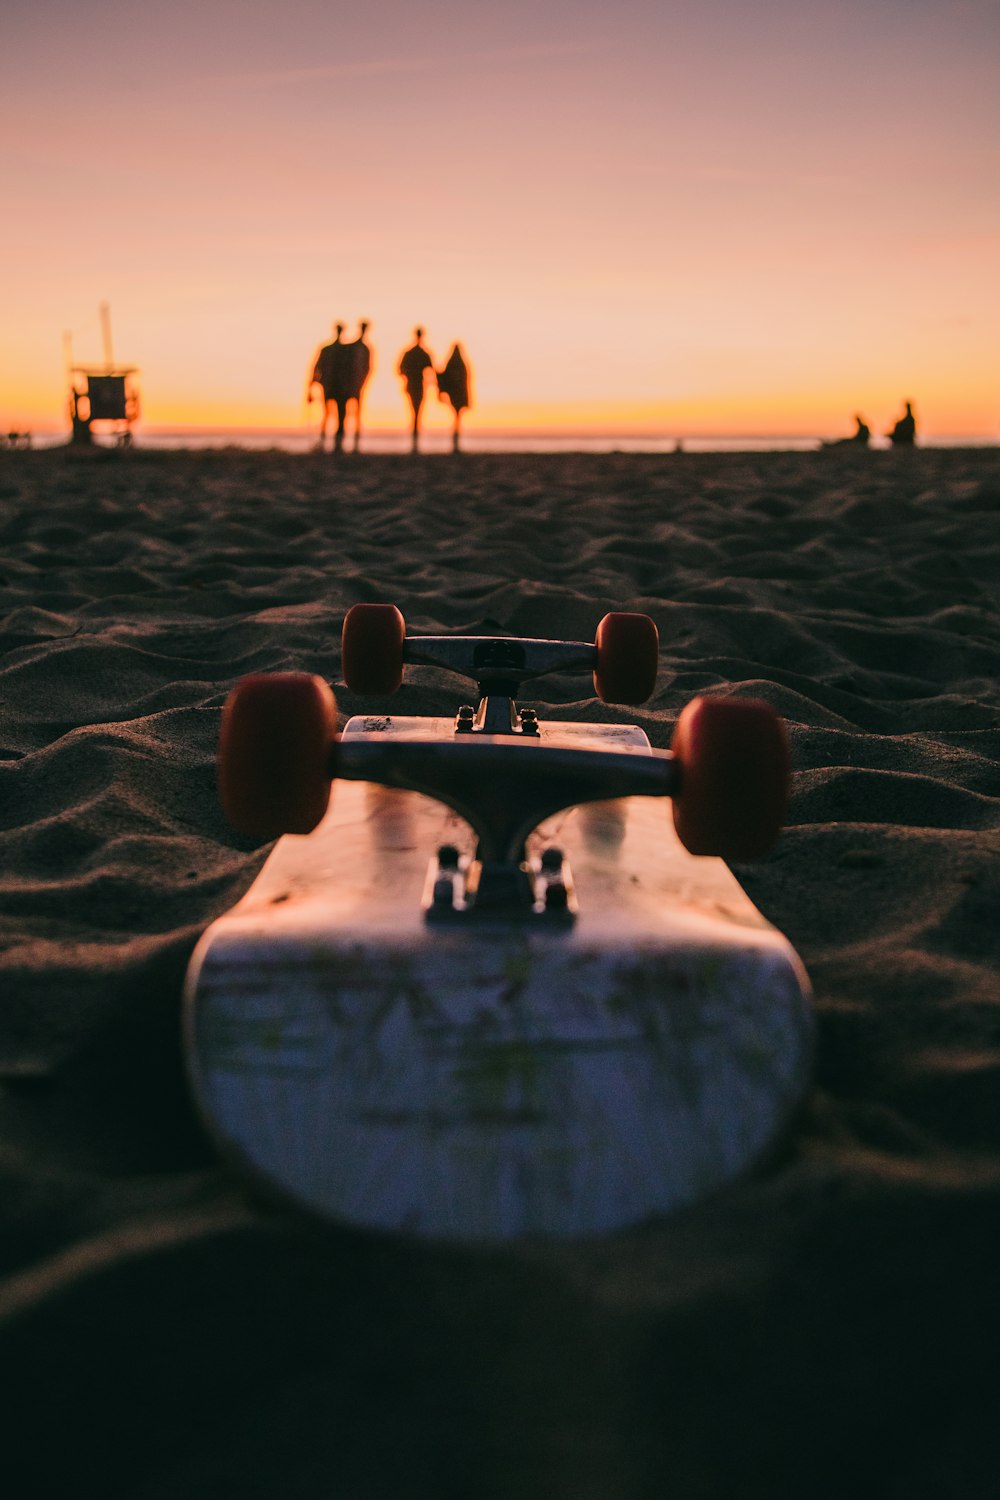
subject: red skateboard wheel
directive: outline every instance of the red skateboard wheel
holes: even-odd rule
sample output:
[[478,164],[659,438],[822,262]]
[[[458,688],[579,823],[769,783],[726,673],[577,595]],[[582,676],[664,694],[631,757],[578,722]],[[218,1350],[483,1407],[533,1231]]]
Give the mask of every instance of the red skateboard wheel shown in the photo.
[[346,685],[353,693],[386,695],[395,692],[402,680],[405,627],[404,617],[395,605],[362,603],[351,607],[344,621],[342,639],[342,671]]
[[272,839],[286,833],[307,834],[321,821],[329,801],[332,749],[336,741],[337,712],[333,693],[323,679],[306,673],[254,674],[238,683],[224,704],[218,758],[218,782],[223,809],[230,823],[242,833],[261,839]]
[[790,758],[786,726],[770,706],[762,701],[701,697],[688,703],[677,720],[671,747],[680,764],[680,791],[673,801],[674,824],[682,842],[692,854],[720,856],[732,860],[749,860],[764,854],[777,839],[783,825],[790,775]]
[[658,669],[659,643],[656,625],[649,616],[639,613],[613,612],[604,616],[597,629],[595,640],[598,656],[594,677],[595,691],[602,701],[609,703],[637,705],[646,701],[654,691]]

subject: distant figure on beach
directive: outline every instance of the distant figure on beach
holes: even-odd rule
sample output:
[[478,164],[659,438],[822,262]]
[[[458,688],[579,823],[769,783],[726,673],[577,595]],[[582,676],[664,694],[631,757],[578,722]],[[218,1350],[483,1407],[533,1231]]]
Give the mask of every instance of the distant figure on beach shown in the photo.
[[414,332],[415,343],[399,358],[398,373],[403,379],[413,415],[412,428],[412,449],[416,453],[418,445],[420,411],[424,399],[427,370],[433,371],[433,362],[422,342],[425,331],[419,327]]
[[440,399],[449,401],[454,411],[453,444],[453,451],[458,452],[460,448],[460,424],[462,412],[470,406],[470,373],[460,345],[456,342],[453,346],[445,366],[436,376]]
[[93,440],[89,415],[83,415],[86,392],[75,380],[70,392],[69,411],[72,426],[71,443],[77,446],[84,446],[92,444]]
[[906,400],[904,415],[897,421],[892,429],[887,435],[894,446],[913,446],[915,442],[916,425],[911,402]]
[[343,323],[336,323],[334,327],[335,337],[331,343],[322,347],[317,356],[307,387],[307,402],[312,404],[314,386],[319,385],[323,394],[323,414],[317,447],[324,448],[328,419],[332,415],[331,408],[335,405],[337,413],[337,425],[334,441],[334,451],[342,450],[346,421],[347,404],[351,394],[353,361],[352,346],[342,343]]
[[350,383],[348,401],[355,402],[354,425],[354,452],[359,451],[363,389],[372,371],[372,355],[370,347],[365,341],[365,336],[370,325],[368,321],[360,321],[358,338],[345,346],[349,354]]
[[826,449],[832,448],[857,447],[868,447],[871,435],[869,427],[860,415],[855,414],[856,431],[852,436],[836,440],[824,441],[821,446]]

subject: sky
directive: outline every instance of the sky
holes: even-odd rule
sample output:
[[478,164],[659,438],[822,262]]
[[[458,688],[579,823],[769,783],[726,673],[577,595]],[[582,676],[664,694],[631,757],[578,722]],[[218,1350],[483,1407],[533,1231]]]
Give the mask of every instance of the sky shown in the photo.
[[162,6],[34,0],[5,14],[0,72],[4,231],[0,238],[0,429],[66,427],[65,332],[78,363],[103,360],[99,304],[110,303],[116,360],[139,366],[144,422],[155,426],[297,426],[305,420],[306,375],[334,320],[370,319],[376,365],[365,403],[369,425],[403,429],[407,417],[395,366],[418,321],[439,366],[459,339],[473,368],[475,404],[466,427],[696,435],[842,435],[858,411],[883,432],[911,397],[925,436],[1000,436],[1000,0],[614,0],[421,1],[177,0]]

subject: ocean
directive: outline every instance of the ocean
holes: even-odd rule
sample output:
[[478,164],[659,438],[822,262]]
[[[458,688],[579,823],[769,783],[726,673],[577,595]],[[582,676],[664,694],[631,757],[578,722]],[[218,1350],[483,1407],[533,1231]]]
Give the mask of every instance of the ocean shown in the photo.
[[[493,431],[477,432],[472,427],[461,439],[463,453],[560,453],[567,452],[604,453],[627,453],[720,452],[812,451],[820,446],[820,438],[797,435],[681,437],[661,434],[638,434]],[[234,447],[246,450],[275,450],[304,454],[317,448],[317,435],[315,424],[309,427],[263,428],[161,428],[139,425],[134,432],[134,444],[145,449],[219,449]],[[373,429],[362,434],[361,453],[406,455],[410,450],[410,437],[405,431]],[[1000,447],[1000,434],[967,437],[937,437],[920,439],[920,447]],[[421,435],[420,452],[428,454],[451,452],[451,433],[437,428]],[[61,445],[68,440],[68,433],[36,433],[32,445],[39,448]],[[872,448],[889,447],[886,439],[873,439]],[[107,446],[112,440],[97,436],[97,442]],[[354,439],[349,437],[348,452]]]

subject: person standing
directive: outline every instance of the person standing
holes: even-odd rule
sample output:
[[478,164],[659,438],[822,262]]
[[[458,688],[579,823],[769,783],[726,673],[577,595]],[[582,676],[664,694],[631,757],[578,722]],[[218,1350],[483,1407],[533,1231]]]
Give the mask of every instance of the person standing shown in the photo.
[[345,346],[350,355],[350,377],[349,400],[354,402],[354,453],[359,450],[363,390],[372,370],[372,351],[364,339],[370,325],[368,321],[360,321],[358,338]]
[[346,412],[351,384],[352,357],[349,351],[351,347],[342,343],[343,323],[337,323],[334,328],[335,338],[331,343],[322,347],[317,356],[307,388],[307,402],[311,404],[314,398],[313,389],[318,384],[323,392],[323,415],[317,447],[322,449],[325,445],[326,429],[332,406],[336,407],[338,421],[334,441],[334,451],[342,450],[346,419]]
[[453,451],[458,452],[460,448],[460,424],[462,412],[470,406],[470,373],[460,345],[456,342],[443,369],[437,373],[437,381],[440,398],[449,400],[454,412],[453,443]]
[[424,330],[419,327],[414,330],[414,344],[401,355],[397,371],[403,380],[412,411],[412,451],[417,452],[418,446],[420,413],[425,393],[426,377],[428,370],[433,371],[433,360],[423,344]]

